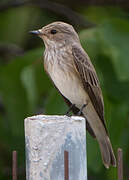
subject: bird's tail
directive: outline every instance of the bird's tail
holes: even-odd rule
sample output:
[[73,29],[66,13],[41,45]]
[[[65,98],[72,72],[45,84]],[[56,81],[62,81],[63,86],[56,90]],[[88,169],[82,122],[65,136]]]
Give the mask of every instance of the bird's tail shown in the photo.
[[106,168],[108,168],[111,166],[109,165],[116,166],[116,161],[114,153],[112,147],[111,143],[106,130],[105,127],[97,114],[93,107],[89,103],[89,107],[85,108],[83,112],[83,113],[87,120],[91,129],[99,144],[102,157],[103,162]]
[[98,139],[98,141],[100,148],[103,162],[106,168],[109,168],[110,164],[111,165],[116,167],[116,161],[114,153],[112,147],[110,140],[108,136],[105,136],[100,139]]

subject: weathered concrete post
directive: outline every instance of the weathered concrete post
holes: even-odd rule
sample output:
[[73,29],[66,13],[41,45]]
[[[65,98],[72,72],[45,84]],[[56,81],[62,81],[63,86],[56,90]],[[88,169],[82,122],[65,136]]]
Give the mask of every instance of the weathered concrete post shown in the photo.
[[[65,172],[68,168],[69,177],[68,180],[87,180],[87,175],[86,152],[86,139],[85,120],[84,118],[75,116],[70,117],[66,116],[57,116],[40,115],[36,116],[25,118],[25,131],[26,153],[26,180],[62,180],[67,179]],[[66,153],[68,160],[68,167],[65,167],[64,168],[64,164],[67,164],[66,159],[64,159]]]

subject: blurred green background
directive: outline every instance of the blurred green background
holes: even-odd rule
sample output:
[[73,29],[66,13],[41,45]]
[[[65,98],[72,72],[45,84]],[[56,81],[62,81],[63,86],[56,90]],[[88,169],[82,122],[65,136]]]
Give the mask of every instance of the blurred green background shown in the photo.
[[[18,150],[18,175],[20,180],[25,180],[25,166],[24,131],[24,118],[37,114],[65,114],[67,107],[60,96],[55,89],[43,69],[43,59],[42,57],[44,49],[43,42],[38,38],[28,34],[28,31],[38,29],[45,25],[54,21],[64,21],[73,25],[78,32],[83,46],[88,53],[95,67],[100,80],[104,98],[105,108],[105,116],[108,128],[115,153],[116,154],[118,146],[123,149],[124,161],[124,180],[129,179],[129,2],[126,0],[104,0],[86,0],[75,1],[63,0],[52,1],[44,0],[29,0],[1,0],[0,3],[0,180],[7,180],[11,179],[11,158],[12,150]],[[105,169],[102,163],[98,144],[87,133],[88,157],[88,174],[89,180],[117,180],[117,169],[112,167],[108,170]]]

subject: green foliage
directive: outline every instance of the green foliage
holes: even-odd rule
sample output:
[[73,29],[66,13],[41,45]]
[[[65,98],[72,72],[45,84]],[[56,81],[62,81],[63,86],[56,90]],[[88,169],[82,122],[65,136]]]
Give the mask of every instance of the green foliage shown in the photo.
[[[92,57],[93,64],[95,65],[98,75],[99,75],[101,84],[103,91],[105,106],[105,115],[107,122],[108,127],[114,148],[116,151],[118,147],[122,147],[125,154],[126,154],[129,146],[128,141],[129,136],[127,135],[129,126],[128,122],[129,104],[129,98],[128,94],[129,90],[129,85],[128,81],[129,71],[128,69],[129,65],[129,50],[128,52],[129,44],[129,23],[128,19],[120,17],[118,16],[123,13],[119,9],[118,14],[119,15],[111,16],[105,9],[101,8],[96,8],[96,14],[94,14],[94,8],[87,11],[89,18],[100,24],[92,30],[83,30],[80,35],[82,42],[83,46],[87,51],[90,57]],[[94,152],[90,149],[98,149],[92,145],[90,140],[89,147],[89,156],[93,158],[89,160],[89,166],[92,170],[96,171],[101,166],[99,165],[93,166],[97,160],[97,164],[102,163],[98,161],[98,155],[94,156]],[[116,179],[115,170],[111,170],[112,173],[107,173],[109,179]],[[126,160],[126,165],[129,165],[125,155],[123,160]],[[105,12],[103,15],[103,10]]]
[[[63,114],[66,112],[67,108],[61,97],[53,87],[52,84],[43,69],[43,62],[42,58],[43,48],[38,47],[39,41],[27,34],[28,31],[34,29],[38,26],[42,27],[43,24],[47,24],[52,20],[58,18],[54,16],[51,18],[49,14],[40,10],[27,7],[21,7],[23,8],[13,9],[0,13],[0,39],[2,43],[14,43],[18,46],[21,46],[25,51],[24,55],[15,56],[7,61],[9,63],[1,63],[6,60],[2,56],[0,59],[0,104],[0,124],[1,128],[0,135],[0,154],[1,158],[0,163],[0,179],[10,179],[11,174],[7,177],[6,168],[11,168],[11,151],[14,149],[18,150],[19,156],[19,167],[25,167],[24,162],[25,155],[24,152],[24,118],[40,113],[53,114]],[[103,92],[105,107],[105,116],[112,143],[115,151],[115,153],[118,147],[122,147],[124,152],[124,164],[127,168],[129,165],[129,157],[128,153],[129,149],[129,125],[128,121],[129,113],[129,68],[129,25],[128,14],[117,8],[113,8],[91,7],[83,10],[82,14],[91,22],[96,23],[96,27],[88,29],[83,29],[80,33],[80,37],[83,47],[88,53],[95,67],[100,80],[101,85]],[[112,168],[108,171],[103,167],[99,149],[97,142],[87,135],[88,159],[88,164],[89,176],[92,179],[98,179],[113,180],[117,179],[116,173],[116,169]],[[37,12],[32,23],[31,23],[33,11]],[[22,173],[20,179],[24,179]],[[40,17],[43,17],[44,22]]]

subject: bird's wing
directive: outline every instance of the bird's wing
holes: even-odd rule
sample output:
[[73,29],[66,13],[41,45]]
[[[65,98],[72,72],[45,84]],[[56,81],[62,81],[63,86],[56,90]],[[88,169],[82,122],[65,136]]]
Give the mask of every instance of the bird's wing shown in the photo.
[[88,56],[84,50],[82,48],[75,45],[73,45],[72,48],[72,52],[74,61],[76,68],[79,73],[85,90],[88,94],[95,109],[103,124],[107,132],[105,121],[104,118],[104,106],[102,94],[99,84],[99,81],[97,75],[93,66]]

